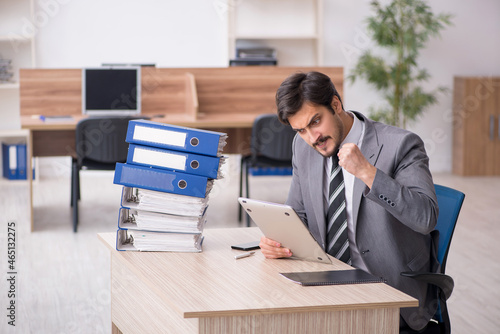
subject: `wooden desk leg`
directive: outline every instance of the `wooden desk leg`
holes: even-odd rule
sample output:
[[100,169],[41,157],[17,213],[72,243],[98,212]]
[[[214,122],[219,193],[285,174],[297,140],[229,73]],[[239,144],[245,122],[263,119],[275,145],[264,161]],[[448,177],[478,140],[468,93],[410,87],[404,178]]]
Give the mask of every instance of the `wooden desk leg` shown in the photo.
[[110,333],[115,334],[123,334],[117,326],[112,322],[112,332]]
[[[33,153],[33,140],[32,131],[30,130],[28,134],[27,145],[27,178],[28,182],[29,200],[29,212],[30,230],[32,233],[34,229],[33,208],[33,167],[32,163]],[[38,174],[37,177],[41,177]],[[36,173],[39,173],[37,170]]]

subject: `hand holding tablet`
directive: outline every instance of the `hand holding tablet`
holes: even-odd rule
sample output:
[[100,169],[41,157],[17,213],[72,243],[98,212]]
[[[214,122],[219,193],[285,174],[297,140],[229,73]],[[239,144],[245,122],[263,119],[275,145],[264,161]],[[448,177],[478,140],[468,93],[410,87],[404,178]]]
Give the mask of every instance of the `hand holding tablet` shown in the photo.
[[238,199],[244,210],[248,213],[255,223],[266,237],[280,243],[282,247],[287,248],[292,252],[291,258],[327,263],[331,263],[331,260],[322,248],[316,241],[294,210],[291,206],[280,204],[267,202],[245,198]]

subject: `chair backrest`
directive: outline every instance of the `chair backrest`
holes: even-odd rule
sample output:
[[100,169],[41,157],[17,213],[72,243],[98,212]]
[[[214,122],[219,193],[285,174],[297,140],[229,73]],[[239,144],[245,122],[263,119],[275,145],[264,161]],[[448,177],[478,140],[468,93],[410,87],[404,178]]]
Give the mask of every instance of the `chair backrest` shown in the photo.
[[435,185],[435,189],[439,208],[439,214],[436,228],[439,232],[438,259],[441,264],[441,272],[444,273],[449,249],[456,224],[465,196],[465,194],[457,190],[440,185]]
[[76,132],[75,143],[78,163],[81,165],[84,160],[91,160],[98,163],[106,163],[125,162],[128,150],[128,145],[125,141],[129,120],[139,118],[137,117],[92,117],[80,120],[76,127]]
[[280,122],[276,114],[265,114],[257,117],[253,123],[251,141],[251,152],[253,157],[260,156],[280,161],[292,161],[292,144],[295,132],[291,127]]

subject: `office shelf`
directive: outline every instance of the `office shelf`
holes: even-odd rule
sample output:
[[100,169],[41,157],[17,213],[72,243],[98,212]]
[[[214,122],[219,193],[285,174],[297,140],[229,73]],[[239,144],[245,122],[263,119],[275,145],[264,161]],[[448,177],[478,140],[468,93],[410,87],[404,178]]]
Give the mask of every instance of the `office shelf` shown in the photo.
[[19,117],[20,113],[19,104],[19,69],[24,68],[31,68],[35,67],[35,36],[36,30],[33,18],[34,8],[34,4],[33,0],[0,0],[0,58],[10,60],[10,66],[9,71],[13,75],[8,81],[0,82],[0,117],[3,121],[0,125],[0,130],[5,129],[18,129],[20,125]]
[[323,0],[256,0],[250,1],[230,0],[228,4],[228,45],[229,59],[235,58],[235,49],[245,47],[258,48],[262,47],[276,49],[279,66],[323,66],[323,47],[322,16]]
[[19,83],[0,83],[0,89],[6,89],[4,90],[13,89],[19,89]]

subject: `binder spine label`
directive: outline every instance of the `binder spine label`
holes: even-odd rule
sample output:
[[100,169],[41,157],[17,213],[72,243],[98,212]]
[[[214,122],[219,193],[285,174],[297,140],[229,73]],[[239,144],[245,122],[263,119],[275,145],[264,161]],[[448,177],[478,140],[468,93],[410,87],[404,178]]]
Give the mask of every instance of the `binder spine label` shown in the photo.
[[174,154],[135,147],[133,157],[133,162],[137,163],[148,164],[176,170],[186,171],[186,156],[178,154]]
[[11,145],[8,150],[9,154],[9,169],[14,170],[18,169],[17,168],[17,146],[15,145]]
[[185,133],[178,132],[164,129],[160,129],[152,127],[148,127],[136,125],[134,130],[133,137],[134,140],[159,143],[166,145],[170,145],[175,146],[180,148],[184,148],[186,142],[187,134]]

